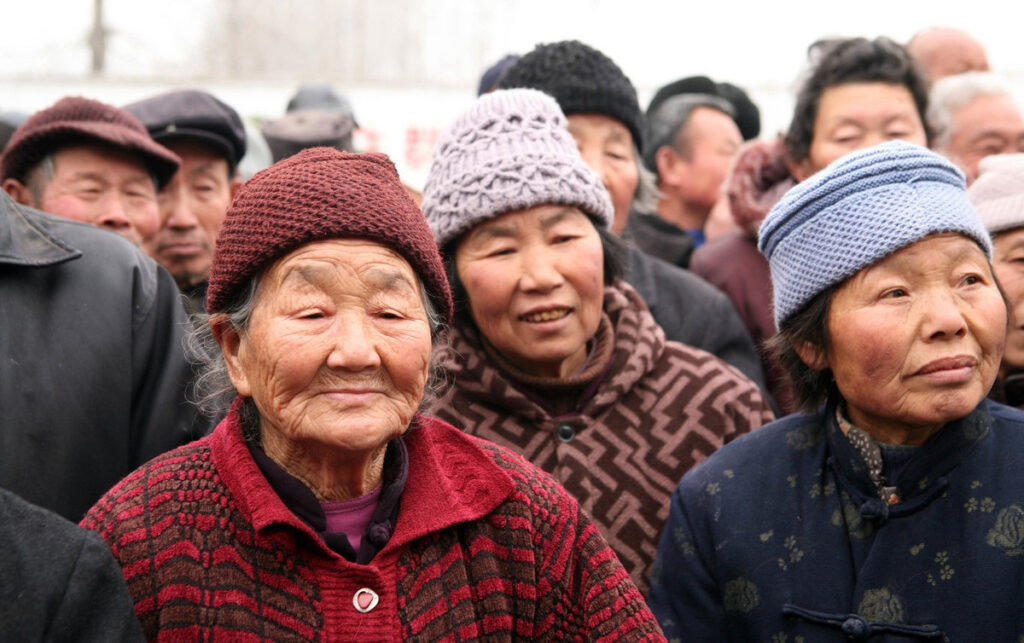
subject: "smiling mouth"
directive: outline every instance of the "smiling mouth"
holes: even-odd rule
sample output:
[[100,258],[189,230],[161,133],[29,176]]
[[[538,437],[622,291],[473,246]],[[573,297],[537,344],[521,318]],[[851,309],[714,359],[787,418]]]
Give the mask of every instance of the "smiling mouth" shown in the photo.
[[571,309],[564,308],[560,309],[550,310],[526,314],[520,316],[521,320],[531,323],[538,323],[552,321],[566,317],[571,313]]

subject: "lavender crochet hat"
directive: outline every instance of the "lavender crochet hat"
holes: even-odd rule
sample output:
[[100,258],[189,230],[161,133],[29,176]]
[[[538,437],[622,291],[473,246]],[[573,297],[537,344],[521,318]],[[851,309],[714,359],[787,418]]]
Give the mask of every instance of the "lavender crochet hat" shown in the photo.
[[508,212],[548,204],[576,206],[602,226],[609,226],[613,216],[612,204],[602,181],[583,161],[569,132],[566,119],[553,98],[536,90],[528,89],[497,90],[482,96],[446,131],[437,145],[423,194],[422,208],[439,246],[444,246],[478,224]]
[[969,197],[990,234],[995,235],[1012,229],[1024,227],[1024,153],[993,155],[983,159],[979,166],[979,175],[968,190]]
[[775,322],[779,327],[824,289],[841,282],[892,253],[932,234],[954,231],[972,239],[991,257],[991,240],[968,198],[963,173],[947,160],[925,148],[901,141],[892,141],[846,155],[792,189],[772,209],[761,226],[758,247],[769,260],[774,293]]

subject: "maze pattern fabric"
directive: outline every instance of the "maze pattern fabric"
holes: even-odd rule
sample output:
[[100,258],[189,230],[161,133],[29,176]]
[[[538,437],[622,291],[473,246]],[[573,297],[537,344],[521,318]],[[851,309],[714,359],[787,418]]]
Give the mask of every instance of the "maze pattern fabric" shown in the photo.
[[584,400],[574,413],[553,416],[495,366],[472,336],[455,331],[449,367],[454,383],[450,396],[439,403],[432,413],[472,434],[515,449],[539,467],[553,474],[592,516],[645,596],[649,573],[661,531],[667,519],[670,495],[684,473],[725,443],[771,420],[773,414],[756,386],[738,371],[707,352],[666,340],[637,293],[621,281],[606,290],[604,309],[614,328],[615,344],[606,373],[594,395]]
[[[664,640],[641,595],[593,523],[557,482],[512,452],[464,435],[442,421],[424,418],[403,437],[409,450],[409,474],[394,534],[383,550],[366,566],[350,562],[329,549],[310,527],[287,509],[263,477],[243,441],[236,413],[232,413],[209,437],[156,458],[122,481],[92,509],[81,524],[105,538],[122,567],[145,633],[150,640],[475,640],[484,638],[538,640]],[[365,614],[356,610],[357,593],[364,587],[376,593],[380,602]]]

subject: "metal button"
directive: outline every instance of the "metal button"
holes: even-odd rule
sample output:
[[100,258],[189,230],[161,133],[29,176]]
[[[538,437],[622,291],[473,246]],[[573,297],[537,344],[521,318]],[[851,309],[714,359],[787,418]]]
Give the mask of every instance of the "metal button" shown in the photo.
[[575,434],[575,429],[571,425],[567,424],[560,424],[557,428],[557,433],[559,438],[564,442],[569,442],[574,438]]
[[367,613],[374,609],[379,603],[379,595],[371,589],[367,588],[361,588],[354,593],[353,600],[353,605],[356,610],[361,613]]

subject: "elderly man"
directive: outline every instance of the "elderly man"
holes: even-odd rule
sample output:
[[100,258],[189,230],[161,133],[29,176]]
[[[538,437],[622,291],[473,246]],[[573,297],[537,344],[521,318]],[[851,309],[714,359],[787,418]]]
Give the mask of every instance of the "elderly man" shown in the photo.
[[979,163],[985,157],[997,154],[1024,152],[1024,119],[1008,85],[999,75],[983,72],[970,72],[944,78],[935,84],[930,91],[927,119],[933,131],[933,149],[951,160],[965,172],[969,185],[977,177]]
[[156,193],[173,175],[179,164],[178,157],[152,140],[139,121],[123,110],[87,98],[67,97],[29,117],[10,138],[0,163],[0,178],[4,190],[20,203],[56,215],[105,228],[119,234],[138,246],[154,237],[158,226]]
[[178,158],[152,141],[133,115],[84,98],[68,98],[29,118],[16,132],[0,162],[7,189],[23,200],[48,208],[57,217],[23,206],[0,191],[0,303],[0,486],[76,522],[105,490],[136,466],[162,452],[191,440],[204,427],[184,395],[192,373],[181,346],[187,324],[175,285],[168,274],[138,248],[108,232],[67,219],[76,219],[128,235],[133,229],[126,207],[142,200],[155,213],[154,173],[162,183],[173,174]]
[[906,45],[907,50],[919,63],[930,83],[934,83],[945,77],[971,71],[989,71],[989,63],[985,49],[978,41],[969,34],[959,29],[946,27],[933,27],[915,34]]
[[718,96],[707,94],[680,94],[668,98],[647,115],[647,132],[643,161],[646,168],[657,175],[657,185],[661,195],[656,213],[634,213],[630,218],[628,226],[640,248],[671,263],[687,268],[690,252],[704,242],[704,225],[721,194],[721,186],[727,175],[732,159],[744,140],[735,121],[736,111],[729,102]]
[[159,227],[155,235],[142,248],[169,271],[186,297],[190,312],[205,312],[204,301],[215,240],[234,195],[241,184],[237,169],[246,149],[246,134],[241,118],[235,110],[207,92],[195,90],[174,90],[125,106],[126,110],[140,119],[154,140],[168,148],[181,158],[181,168],[158,194]]

